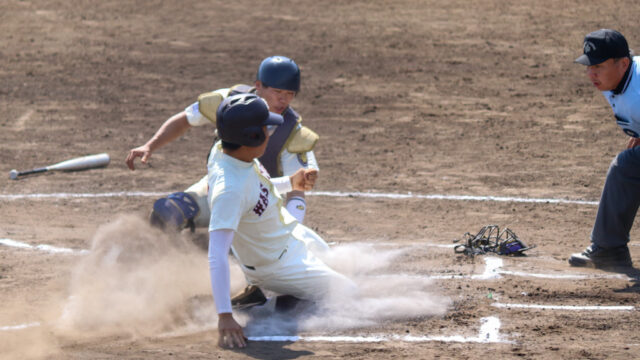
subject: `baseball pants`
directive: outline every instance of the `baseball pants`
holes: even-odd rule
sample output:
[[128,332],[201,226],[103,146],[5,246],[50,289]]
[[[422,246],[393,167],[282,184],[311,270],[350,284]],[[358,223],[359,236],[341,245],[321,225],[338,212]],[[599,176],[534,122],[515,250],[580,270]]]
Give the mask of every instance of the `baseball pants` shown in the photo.
[[349,279],[330,268],[306,248],[306,243],[292,237],[285,252],[279,260],[269,265],[256,267],[241,265],[248,283],[281,294],[292,295],[303,300],[319,300],[328,296],[334,291],[342,296],[346,293],[355,291],[356,285]]
[[591,242],[600,247],[607,248],[625,246],[630,240],[629,236],[640,202],[640,147],[635,147],[620,152],[610,165],[600,200],[595,222],[591,236]]

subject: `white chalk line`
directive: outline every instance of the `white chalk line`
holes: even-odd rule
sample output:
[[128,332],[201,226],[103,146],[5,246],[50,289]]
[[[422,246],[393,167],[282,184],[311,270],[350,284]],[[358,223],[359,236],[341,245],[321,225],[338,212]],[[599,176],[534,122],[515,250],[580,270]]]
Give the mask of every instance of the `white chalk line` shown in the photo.
[[344,192],[322,191],[311,191],[310,195],[338,197],[353,197],[376,198],[405,199],[422,199],[445,200],[472,201],[486,201],[509,202],[538,203],[554,203],[569,204],[592,205],[596,205],[599,203],[594,201],[546,198],[531,198],[515,197],[493,196],[456,195],[432,194],[414,194],[410,192],[406,194],[388,193],[358,192]]
[[[469,338],[461,336],[420,336],[391,334],[387,335],[365,336],[272,336],[248,337],[253,341],[284,341],[291,342],[295,341],[320,342],[348,342],[359,343],[392,341],[417,342],[437,341],[442,342],[476,342],[480,343],[497,342],[510,342],[499,338],[500,320],[496,317],[482,318],[483,325],[481,327],[480,334],[476,337]],[[635,310],[633,306],[565,306],[530,304],[510,304],[494,303],[493,306],[500,308],[527,308],[557,310],[595,310],[604,311]],[[486,266],[483,274],[467,276],[446,275],[440,276],[426,276],[431,279],[438,278],[442,279],[467,278],[482,280],[501,278],[500,274],[507,272],[502,270],[503,260],[495,257],[485,257]],[[0,331],[18,330],[41,325],[35,322],[21,325],[0,327]],[[8,239],[0,239],[0,244],[25,248],[38,248]],[[598,277],[594,275],[588,277]]]
[[487,317],[481,319],[481,326],[478,336],[474,337],[466,337],[458,335],[450,336],[423,336],[390,334],[386,334],[363,336],[347,336],[343,335],[333,336],[262,336],[248,337],[248,340],[266,342],[270,341],[279,342],[295,342],[299,341],[312,342],[335,342],[358,343],[373,343],[393,341],[408,342],[429,342],[433,341],[440,342],[482,343],[513,343],[515,342],[503,339],[499,332],[501,325],[500,320],[496,317]]
[[0,194],[0,199],[10,200],[27,199],[38,200],[45,199],[92,198],[119,197],[150,197],[165,196],[170,193],[164,192],[108,192],[106,193],[45,193],[23,194]]
[[[549,198],[535,198],[492,196],[456,195],[434,194],[417,194],[409,193],[405,194],[393,193],[359,192],[317,191],[311,191],[305,193],[311,196],[345,197],[362,198],[412,199],[446,200],[463,201],[486,201],[505,202],[528,203],[568,204],[589,205],[598,205],[597,201],[578,200]],[[8,200],[29,199],[39,200],[44,199],[83,198],[126,197],[152,197],[165,196],[169,194],[168,192],[108,192],[106,193],[46,193],[24,194],[0,194],[0,199]]]
[[29,323],[11,326],[2,326],[0,327],[0,331],[13,331],[25,329],[27,328],[40,326],[40,322],[32,322],[34,323]]
[[[501,321],[496,317],[486,317],[481,319],[481,327],[478,335],[474,337],[465,337],[460,335],[446,336],[422,336],[391,334],[369,335],[370,336],[328,335],[304,336],[305,335],[285,336],[280,335],[272,336],[258,336],[248,337],[248,341],[265,342],[331,342],[354,343],[368,343],[393,341],[408,342],[432,342],[430,341],[445,342],[476,343],[513,343],[515,342],[504,339],[500,334]],[[42,324],[36,322],[32,323],[0,327],[0,331],[16,331],[39,326]]]
[[611,279],[636,280],[623,274],[542,274],[510,271],[502,269],[503,265],[503,259],[489,256],[484,258],[486,266],[483,274],[462,275],[442,274],[420,275],[406,274],[404,275],[418,279],[433,279],[437,280],[460,279],[470,279],[483,280],[498,279],[504,277],[501,275],[508,275],[524,277],[529,277],[551,279]]
[[499,303],[493,303],[492,306],[500,308],[504,308],[511,309],[509,308],[532,309],[559,310],[586,311],[631,311],[635,310],[635,306],[608,306],[590,305],[586,306],[568,305],[551,305],[529,304],[500,303]]
[[[543,274],[510,271],[502,269],[503,265],[503,260],[499,258],[489,256],[484,258],[486,266],[483,274],[466,275],[434,274],[425,276],[409,274],[404,274],[404,276],[412,277],[421,279],[423,278],[440,280],[455,279],[470,279],[484,280],[501,278],[501,275],[508,275],[524,277],[544,278],[553,279],[593,279],[602,278],[635,280],[623,274]],[[63,254],[84,255],[89,253],[89,250],[83,249],[78,250],[74,249],[57,247],[45,244],[33,245],[6,238],[0,238],[0,245],[22,249],[42,251],[54,254]],[[448,245],[430,244],[426,244],[426,246],[447,247],[452,247]]]
[[83,255],[89,253],[89,250],[76,250],[68,248],[62,248],[44,244],[36,245],[32,245],[10,239],[0,238],[0,245],[3,245],[22,249],[35,250],[46,252],[54,254],[66,254]]

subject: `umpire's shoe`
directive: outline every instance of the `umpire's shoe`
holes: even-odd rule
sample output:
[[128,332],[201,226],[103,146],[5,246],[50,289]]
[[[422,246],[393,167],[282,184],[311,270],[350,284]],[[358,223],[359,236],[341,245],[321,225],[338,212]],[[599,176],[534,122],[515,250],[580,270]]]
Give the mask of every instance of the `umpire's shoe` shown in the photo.
[[632,263],[628,247],[626,246],[627,245],[613,248],[603,248],[593,244],[586,248],[584,252],[572,254],[568,261],[571,266],[582,267],[591,267],[601,269],[632,267]]

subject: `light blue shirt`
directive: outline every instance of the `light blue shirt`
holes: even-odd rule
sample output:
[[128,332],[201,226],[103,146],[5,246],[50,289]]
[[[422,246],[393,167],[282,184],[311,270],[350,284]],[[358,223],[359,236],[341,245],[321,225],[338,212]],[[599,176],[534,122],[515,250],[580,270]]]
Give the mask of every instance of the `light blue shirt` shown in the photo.
[[617,123],[626,134],[636,138],[640,137],[640,68],[638,64],[640,61],[640,56],[635,56],[631,64],[631,70],[621,93],[616,95],[611,91],[604,91],[602,92],[612,108]]

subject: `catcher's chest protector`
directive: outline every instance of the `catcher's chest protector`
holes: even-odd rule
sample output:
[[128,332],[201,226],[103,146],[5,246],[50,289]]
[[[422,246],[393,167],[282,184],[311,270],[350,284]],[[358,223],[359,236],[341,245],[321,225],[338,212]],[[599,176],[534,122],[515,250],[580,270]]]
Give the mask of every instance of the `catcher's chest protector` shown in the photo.
[[279,166],[279,159],[283,149],[293,130],[298,122],[299,115],[289,107],[283,114],[284,123],[278,126],[274,133],[270,136],[265,153],[258,159],[272,177],[276,177],[283,176],[282,170]]
[[[274,133],[270,137],[264,154],[259,160],[271,177],[276,177],[283,176],[282,171],[279,166],[279,159],[283,149],[292,132],[297,124],[300,116],[292,109],[289,106],[282,115],[284,120],[283,124],[278,126]],[[255,88],[248,85],[236,85],[231,88],[229,96],[245,93],[255,93]]]

